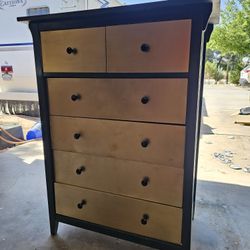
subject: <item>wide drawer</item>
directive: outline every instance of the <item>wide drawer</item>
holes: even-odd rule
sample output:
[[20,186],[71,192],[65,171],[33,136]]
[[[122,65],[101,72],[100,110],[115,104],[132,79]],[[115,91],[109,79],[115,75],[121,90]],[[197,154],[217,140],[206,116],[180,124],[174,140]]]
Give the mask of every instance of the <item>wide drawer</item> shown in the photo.
[[106,28],[107,46],[107,71],[110,72],[188,72],[189,64],[190,43],[191,35],[191,20],[179,20],[175,21],[166,21],[150,23],[135,24],[111,26]]
[[182,209],[154,203],[105,193],[95,191],[61,184],[55,183],[56,209],[56,213],[63,215],[114,228],[165,241],[176,243],[181,243]]
[[67,79],[50,78],[48,83],[50,114],[55,115],[98,118],[104,118],[143,121],[147,121],[167,123],[175,123],[184,124],[186,115],[187,79],[73,79],[65,78]]
[[117,121],[79,118],[50,116],[51,128],[52,147],[57,150],[77,152],[110,157],[148,162],[156,164],[163,164],[172,167],[176,167],[183,168],[185,140],[185,126],[173,126],[161,124],[155,124]]
[[65,30],[49,31],[41,32],[41,40],[42,52],[43,68],[44,72],[106,72],[106,59],[105,36],[105,28],[103,27],[101,28],[95,28],[77,29]]
[[163,165],[151,164],[141,162],[116,159],[108,157],[100,157],[83,154],[59,151],[54,151],[54,156],[55,178],[56,182],[79,186],[112,193],[138,198],[175,206],[182,207],[183,177],[183,169],[177,168],[167,167]]

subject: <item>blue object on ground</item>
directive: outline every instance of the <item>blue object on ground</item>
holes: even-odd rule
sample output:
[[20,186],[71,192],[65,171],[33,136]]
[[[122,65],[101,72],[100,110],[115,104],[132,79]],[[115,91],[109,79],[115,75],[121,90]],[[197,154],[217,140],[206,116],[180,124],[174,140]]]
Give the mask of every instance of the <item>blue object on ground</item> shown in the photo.
[[42,138],[41,123],[42,122],[39,122],[35,124],[28,132],[26,136],[26,140],[29,140]]

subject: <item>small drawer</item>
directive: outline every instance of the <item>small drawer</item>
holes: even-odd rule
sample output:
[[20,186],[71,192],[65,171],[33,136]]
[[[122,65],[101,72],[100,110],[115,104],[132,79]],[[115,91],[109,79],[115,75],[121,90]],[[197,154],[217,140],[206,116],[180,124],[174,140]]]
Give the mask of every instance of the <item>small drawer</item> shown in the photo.
[[182,209],[154,203],[105,193],[71,186],[62,184],[55,183],[56,213],[109,227],[145,236],[175,243],[181,243]]
[[54,156],[55,176],[56,182],[94,189],[101,191],[128,196],[175,206],[182,207],[183,177],[183,169],[177,168],[167,167],[163,165],[151,164],[135,161],[122,160],[106,157],[100,157],[76,153],[58,151],[54,151]]
[[111,26],[107,27],[106,35],[107,39],[107,71],[110,72],[188,72],[189,68],[190,38],[191,40],[191,20],[179,20],[177,21],[166,21],[150,23],[135,24]]
[[77,117],[104,118],[125,120],[146,121],[168,123],[185,124],[186,110],[187,86],[187,79],[66,79],[62,79],[52,78],[48,80],[48,85],[50,113],[52,115],[72,116]]
[[159,124],[154,124],[130,122],[126,122],[106,120],[64,117],[50,116],[52,145],[53,149],[58,150],[76,152],[124,159],[133,160],[166,165],[170,167],[176,167],[183,168],[185,140],[185,126],[174,126]]
[[106,72],[106,60],[105,37],[105,27],[99,28],[75,29],[67,30],[49,31],[41,32],[41,40],[42,52],[43,68],[44,72]]

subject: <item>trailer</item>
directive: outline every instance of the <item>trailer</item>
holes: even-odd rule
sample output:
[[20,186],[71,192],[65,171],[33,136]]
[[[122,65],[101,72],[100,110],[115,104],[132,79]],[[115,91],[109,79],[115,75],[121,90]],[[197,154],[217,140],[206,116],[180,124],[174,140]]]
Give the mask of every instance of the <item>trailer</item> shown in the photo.
[[27,26],[17,22],[16,19],[18,16],[47,14],[100,8],[123,5],[117,0],[41,0],[0,0],[0,28],[1,32],[0,41],[0,64],[1,68],[0,77],[0,112],[11,114],[25,114],[35,116],[39,116],[39,110],[36,80],[32,38],[29,30]]

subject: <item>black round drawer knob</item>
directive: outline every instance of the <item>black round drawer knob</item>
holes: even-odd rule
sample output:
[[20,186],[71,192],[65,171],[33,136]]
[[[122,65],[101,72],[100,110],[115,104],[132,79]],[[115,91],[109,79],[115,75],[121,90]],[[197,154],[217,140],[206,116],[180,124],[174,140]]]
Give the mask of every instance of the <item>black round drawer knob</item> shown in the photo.
[[87,202],[85,201],[87,200],[82,200],[81,202],[77,204],[77,208],[80,209],[84,208],[82,207],[85,206]]
[[142,187],[143,186],[147,186],[149,183],[149,177],[146,176],[146,178],[145,176],[141,182]]
[[149,96],[143,96],[141,99],[141,103],[143,104],[147,104],[148,103],[150,99]]
[[141,142],[141,146],[145,148],[148,147],[148,146],[150,142],[150,140],[149,139],[145,139]]
[[81,134],[79,133],[75,133],[74,135],[74,139],[78,140],[81,136]]
[[79,167],[81,168],[76,169],[76,173],[77,175],[81,175],[81,173],[85,171],[85,167],[83,166]]
[[73,101],[76,101],[81,99],[81,96],[78,94],[73,94],[71,97],[72,102]]
[[141,220],[141,224],[144,225],[146,225],[147,224],[149,219],[149,215],[147,214],[143,214],[143,216]]
[[150,50],[150,46],[147,44],[145,43],[141,45],[141,51],[144,52],[149,52]]
[[70,54],[76,54],[77,53],[77,49],[76,48],[68,47],[66,50],[67,53]]

